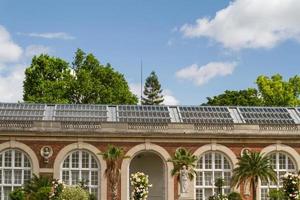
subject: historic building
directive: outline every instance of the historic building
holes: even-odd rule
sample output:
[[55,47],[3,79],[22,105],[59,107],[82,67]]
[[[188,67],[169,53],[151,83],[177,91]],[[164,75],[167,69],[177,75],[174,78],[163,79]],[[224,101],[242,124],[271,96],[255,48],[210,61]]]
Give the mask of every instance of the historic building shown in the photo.
[[[143,106],[121,105],[114,106],[100,105],[55,105],[33,104],[0,103],[0,200],[8,199],[8,193],[15,188],[19,187],[34,174],[53,176],[62,180],[67,184],[77,184],[79,180],[88,180],[89,190],[96,195],[99,200],[108,200],[109,190],[104,173],[107,164],[99,153],[104,151],[109,144],[122,147],[130,158],[124,159],[121,165],[122,173],[119,194],[121,200],[127,200],[130,192],[129,179],[130,174],[137,171],[142,171],[149,175],[150,181],[153,185],[150,191],[149,200],[164,200],[187,199],[204,200],[215,192],[214,181],[216,177],[224,177],[226,184],[223,192],[235,190],[241,193],[245,199],[252,199],[246,185],[239,188],[230,188],[229,183],[233,169],[237,162],[237,157],[246,149],[260,151],[271,157],[273,166],[279,177],[287,171],[296,172],[300,167],[300,108],[250,107],[216,107],[194,106]],[[171,176],[172,163],[167,161],[174,153],[178,147],[184,147],[192,151],[199,159],[196,170],[197,175],[193,182],[189,183],[188,193],[180,194],[177,179]],[[268,189],[281,187],[274,184],[268,185],[261,183],[258,189],[258,199],[267,200]]]

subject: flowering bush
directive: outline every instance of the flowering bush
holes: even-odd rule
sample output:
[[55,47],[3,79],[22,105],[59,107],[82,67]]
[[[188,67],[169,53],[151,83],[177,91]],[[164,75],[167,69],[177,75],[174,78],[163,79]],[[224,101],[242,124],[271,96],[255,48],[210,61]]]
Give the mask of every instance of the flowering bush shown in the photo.
[[145,174],[141,172],[136,172],[138,173],[131,174],[130,183],[133,188],[133,190],[131,194],[131,200],[146,200],[148,196],[149,191],[149,187],[152,187],[151,183],[150,185],[149,182],[148,175],[145,175]]
[[57,200],[59,196],[62,192],[65,187],[64,183],[61,180],[57,179],[53,179],[52,182],[51,193],[50,191],[49,198],[51,200]]
[[228,197],[225,195],[220,194],[216,194],[214,195],[209,197],[209,200],[228,200]]
[[295,174],[289,173],[287,173],[282,177],[283,181],[283,190],[285,194],[289,200],[294,200],[298,199],[299,195],[299,176]]
[[59,196],[58,200],[89,200],[89,195],[87,191],[82,188],[78,186],[69,186],[65,188],[64,188],[62,192]]

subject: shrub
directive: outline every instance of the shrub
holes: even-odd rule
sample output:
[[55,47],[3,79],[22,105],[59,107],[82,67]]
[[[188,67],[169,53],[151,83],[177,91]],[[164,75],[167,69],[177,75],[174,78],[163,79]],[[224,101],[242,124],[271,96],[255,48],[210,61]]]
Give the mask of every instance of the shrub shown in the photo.
[[226,195],[216,194],[212,196],[210,196],[208,200],[228,200],[228,197]]
[[58,199],[59,200],[89,200],[89,194],[82,188],[78,186],[74,187],[69,186],[69,187],[64,188]]
[[287,198],[283,190],[282,189],[276,190],[278,189],[271,189],[269,192],[269,196],[270,200],[287,200]]
[[299,197],[299,178],[297,174],[286,173],[283,177],[283,190],[288,200],[297,200]]
[[242,200],[242,198],[240,194],[241,193],[235,192],[231,192],[230,194],[229,192],[228,199],[229,200]]
[[13,191],[9,194],[10,199],[13,200],[25,200],[25,195],[23,190],[19,188],[20,189],[17,189]]

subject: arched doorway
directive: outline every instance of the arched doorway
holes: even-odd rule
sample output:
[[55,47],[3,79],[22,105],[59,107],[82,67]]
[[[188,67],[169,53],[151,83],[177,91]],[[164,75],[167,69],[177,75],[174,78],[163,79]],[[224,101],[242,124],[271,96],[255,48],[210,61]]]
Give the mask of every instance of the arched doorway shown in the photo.
[[142,172],[148,175],[149,177],[149,181],[153,186],[149,190],[148,200],[165,200],[165,196],[166,180],[165,176],[166,176],[165,172],[166,167],[165,164],[160,156],[153,152],[148,151],[144,151],[139,153],[133,157],[130,163],[129,172],[131,174],[137,172]]

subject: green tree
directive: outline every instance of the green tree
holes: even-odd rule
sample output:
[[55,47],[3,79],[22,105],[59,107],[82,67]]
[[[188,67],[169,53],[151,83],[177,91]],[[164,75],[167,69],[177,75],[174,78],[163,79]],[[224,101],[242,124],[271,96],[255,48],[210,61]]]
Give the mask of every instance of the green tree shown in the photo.
[[284,81],[281,75],[277,74],[275,75],[274,75],[270,78],[266,76],[259,76],[256,81],[259,90],[261,94],[264,101],[264,105],[269,106],[296,106],[300,105],[300,76],[295,76],[291,78],[287,81]]
[[123,75],[113,69],[110,64],[104,66],[95,58],[93,54],[86,55],[82,50],[78,49],[75,54],[75,56],[72,67],[75,73],[75,79],[72,84],[71,101],[74,103],[95,104],[137,104],[138,100],[136,96],[132,94],[129,88],[128,84]]
[[120,178],[121,172],[120,165],[123,159],[127,158],[129,157],[126,157],[123,149],[121,148],[110,145],[109,145],[106,151],[102,153],[99,154],[102,155],[107,164],[107,168],[105,170],[105,176],[107,177],[108,181],[109,188],[111,188],[111,194],[112,200],[117,200],[118,198],[118,185]]
[[276,182],[277,180],[276,172],[275,172],[270,163],[270,161],[268,157],[262,155],[261,153],[257,152],[249,152],[247,153],[242,153],[244,154],[240,157],[238,159],[237,167],[233,169],[232,184],[232,186],[236,186],[238,187],[242,184],[246,185],[244,184],[250,183],[250,185],[252,192],[252,196],[253,200],[256,200],[256,192],[259,180],[264,181],[268,183],[270,181]]
[[191,152],[186,149],[182,147],[179,147],[175,152],[175,153],[172,158],[168,159],[168,162],[172,162],[174,167],[171,172],[171,175],[177,177],[178,180],[180,176],[180,171],[183,167],[184,165],[187,168],[190,181],[191,180],[193,180],[195,173],[194,168],[195,170],[197,160],[198,160],[197,156],[193,155]]
[[144,105],[157,105],[161,104],[164,100],[162,93],[161,85],[155,72],[153,71],[152,71],[145,81],[144,92],[145,97],[142,98],[141,103]]
[[31,65],[25,71],[25,79],[23,85],[24,93],[23,100],[27,102],[42,103],[71,103],[69,97],[70,88],[70,84],[72,77],[70,73],[70,69],[68,63],[61,59],[41,54],[43,55],[35,56],[33,57]]
[[207,97],[208,102],[202,105],[221,106],[259,106],[263,105],[262,97],[260,99],[259,94],[257,90],[253,88],[249,88],[245,90],[233,91],[227,90],[222,94],[212,97],[214,98]]
[[244,90],[236,91],[231,91],[227,90],[223,93],[219,95],[212,97],[207,97],[208,102],[201,105],[224,106],[300,106],[300,76],[297,75],[291,78],[287,81],[284,81],[281,75],[277,74],[270,78],[262,75],[257,78],[256,83],[258,89],[250,88]]
[[99,61],[91,54],[86,55],[81,49],[78,49],[75,54],[74,60],[71,67],[67,62],[59,58],[52,57],[45,55],[35,56],[32,60],[31,66],[25,70],[24,91],[23,100],[27,102],[42,103],[64,103],[87,104],[137,104],[138,100],[136,96],[130,91],[128,84],[123,75],[112,68],[110,64],[105,65],[101,65]]

